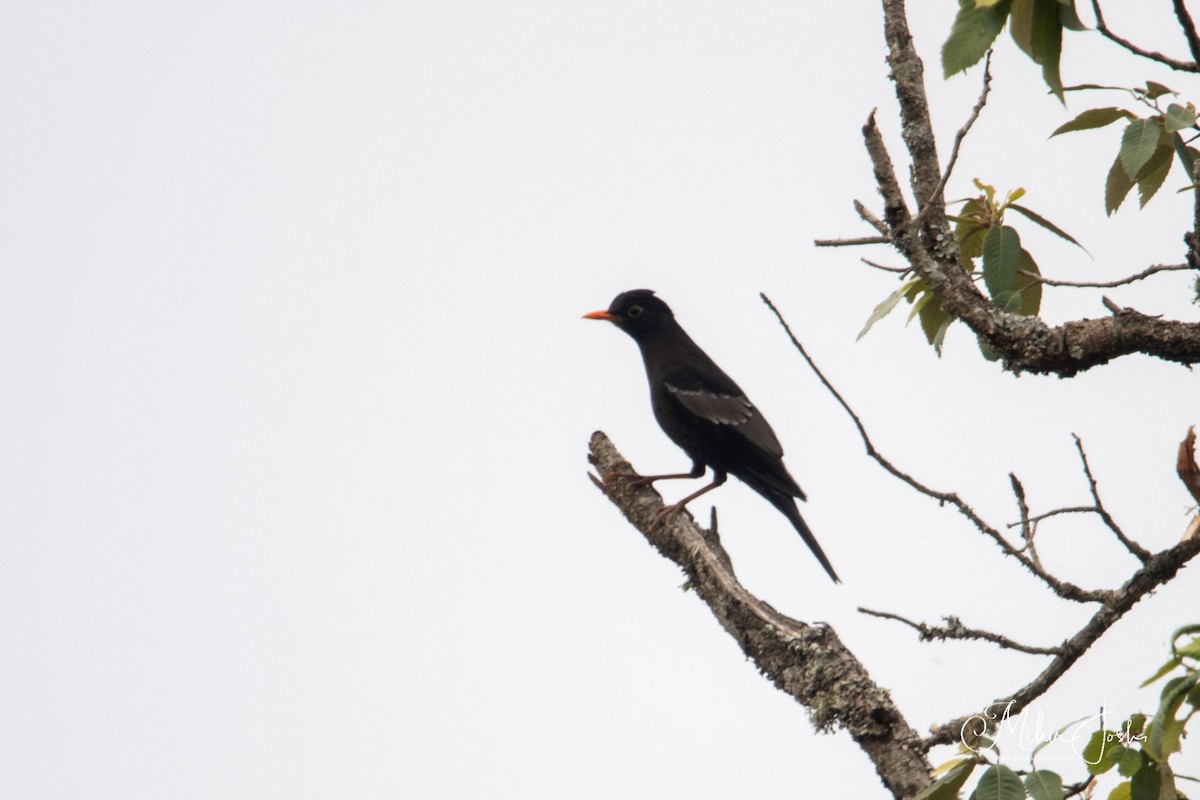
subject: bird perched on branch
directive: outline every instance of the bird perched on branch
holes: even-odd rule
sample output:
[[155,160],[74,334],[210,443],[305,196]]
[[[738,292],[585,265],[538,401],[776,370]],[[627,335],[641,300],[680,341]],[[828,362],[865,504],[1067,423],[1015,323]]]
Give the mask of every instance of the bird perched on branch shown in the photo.
[[607,310],[585,313],[584,318],[610,321],[635,340],[641,351],[649,382],[653,412],[662,429],[693,461],[691,472],[641,477],[637,482],[644,486],[663,479],[700,478],[709,467],[714,473],[712,482],[667,509],[665,513],[676,513],[691,501],[723,484],[731,473],[771,503],[786,516],[832,579],[841,582],[798,510],[794,498],[805,499],[805,495],[784,466],[782,448],[770,425],[741,389],[678,325],[670,308],[650,290],[639,289],[618,294]]

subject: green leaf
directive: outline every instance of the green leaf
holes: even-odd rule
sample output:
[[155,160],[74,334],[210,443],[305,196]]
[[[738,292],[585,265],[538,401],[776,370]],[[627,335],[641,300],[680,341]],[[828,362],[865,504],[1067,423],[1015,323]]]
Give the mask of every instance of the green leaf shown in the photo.
[[1145,92],[1146,96],[1151,99],[1156,99],[1164,95],[1169,94],[1177,95],[1178,93],[1162,84],[1152,81],[1148,81],[1146,85]]
[[1061,50],[1062,24],[1055,0],[1013,0],[1011,9],[1010,30],[1013,39],[1032,60],[1043,67],[1043,79],[1059,99],[1063,101],[1063,89],[1059,69]]
[[983,276],[990,295],[994,298],[1002,291],[1011,290],[1019,264],[1021,247],[1019,235],[1015,229],[1006,225],[992,227],[988,232],[983,242]]
[[1196,637],[1189,646],[1190,647],[1200,643],[1200,624],[1190,624],[1177,629],[1172,633],[1170,639],[1173,656],[1182,654],[1176,643],[1182,636],[1193,635]]
[[1145,206],[1163,184],[1172,166],[1174,150],[1168,143],[1162,143],[1143,167],[1137,178],[1137,182],[1141,208]]
[[966,758],[950,769],[929,787],[917,795],[913,800],[956,800],[959,791],[977,764],[973,758]]
[[1131,777],[1131,790],[1130,794],[1131,800],[1159,800],[1161,784],[1161,777],[1157,764],[1148,761],[1142,766],[1144,767]]
[[1083,752],[1083,757],[1088,772],[1093,775],[1105,773],[1118,763],[1124,755],[1125,748],[1120,742],[1120,734],[1106,729],[1094,732]]
[[1009,23],[1011,36],[1021,50],[1027,54],[1032,60],[1038,61],[1033,43],[1035,10],[1038,0],[1013,0]]
[[1111,216],[1121,205],[1134,183],[1127,174],[1121,162],[1119,155],[1110,169],[1107,179],[1105,196],[1106,212]]
[[913,303],[913,307],[906,321],[906,325],[911,323],[912,319],[917,316],[930,301],[937,298],[932,291],[924,291]]
[[876,306],[860,332],[856,340],[861,340],[874,324],[891,312],[918,279],[910,279]]
[[1010,204],[1009,208],[1021,214],[1037,224],[1087,252],[1087,250],[1076,239],[1048,220],[1030,209],[1017,204]]
[[1058,127],[1050,136],[1054,137],[1063,133],[1101,128],[1121,119],[1132,120],[1138,118],[1134,114],[1124,109],[1116,107],[1101,107],[1087,110],[1081,113],[1072,120]]
[[1196,150],[1187,146],[1178,132],[1171,134],[1171,141],[1180,162],[1184,168],[1189,179],[1193,178],[1193,170],[1196,157]]
[[1167,108],[1164,125],[1166,132],[1172,133],[1192,127],[1196,123],[1197,117],[1196,109],[1191,104],[1184,106],[1172,102]]
[[1195,638],[1186,644],[1180,647],[1176,647],[1175,651],[1179,656],[1194,659],[1200,660],[1200,638]]
[[1200,672],[1191,672],[1186,675],[1168,681],[1161,694],[1160,706],[1148,726],[1143,748],[1152,759],[1159,762],[1165,761],[1170,755],[1180,750],[1180,740],[1187,718],[1177,719],[1176,714],[1190,691],[1200,682]]
[[941,356],[941,346],[946,330],[953,319],[943,311],[934,293],[929,290],[927,285],[921,280],[913,291],[921,295],[917,297],[911,292],[909,296],[914,302],[914,308],[913,312],[919,315],[922,329],[928,342],[933,345],[937,354]]
[[960,215],[955,218],[955,238],[959,248],[959,260],[963,267],[969,271],[974,269],[973,260],[982,255],[982,247],[984,236],[988,228],[978,220],[983,214],[983,209],[978,200],[973,198],[966,201]]
[[[1020,258],[1018,266],[1018,272],[1014,278],[1013,290],[1021,299],[1015,312],[1024,316],[1036,316],[1040,308],[1043,292],[1043,285],[1037,276],[1040,276],[1040,269],[1028,251],[1022,248],[1020,252]],[[1023,273],[1032,273],[1029,276]]]
[[993,5],[980,7],[972,0],[959,0],[959,9],[949,35],[942,48],[942,63],[945,78],[965,70],[979,62],[1002,30],[1009,13],[1012,0],[1001,0]]
[[1125,777],[1130,777],[1137,773],[1143,766],[1146,761],[1144,754],[1140,750],[1132,748],[1126,748],[1125,752],[1117,765],[1119,774]]
[[1143,688],[1157,681],[1178,667],[1182,662],[1181,658],[1177,657],[1173,657],[1163,664],[1152,676],[1141,683],[1138,688]]
[[1132,736],[1138,736],[1143,732],[1147,718],[1145,714],[1138,712],[1131,715],[1127,722],[1126,727],[1127,732]]
[[1089,30],[1081,21],[1074,6],[1074,0],[1058,0],[1058,13],[1060,22],[1063,28],[1077,32]]
[[973,181],[974,185],[981,191],[985,193],[989,205],[994,204],[995,194],[996,191],[994,186],[981,182],[978,178],[974,178]]
[[1054,772],[1046,770],[1036,770],[1025,777],[1025,789],[1032,800],[1063,800],[1064,794],[1061,776]]
[[1108,796],[1108,800],[1131,800],[1131,785],[1129,781],[1125,781],[1114,788]]
[[971,796],[971,800],[1025,800],[1025,788],[1019,776],[1008,767],[1001,765],[994,765],[985,770]]
[[1135,180],[1143,167],[1152,156],[1159,145],[1162,132],[1162,128],[1151,119],[1138,119],[1130,123],[1123,134],[1119,157],[1128,177]]

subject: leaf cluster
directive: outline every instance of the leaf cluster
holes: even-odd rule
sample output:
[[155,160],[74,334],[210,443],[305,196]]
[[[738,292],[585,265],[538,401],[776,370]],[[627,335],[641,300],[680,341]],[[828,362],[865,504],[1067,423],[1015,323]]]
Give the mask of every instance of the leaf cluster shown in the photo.
[[[1156,713],[1151,718],[1139,712],[1131,715],[1118,730],[1101,729],[1092,734],[1081,754],[1089,776],[1104,774],[1114,769],[1125,779],[1108,794],[1107,800],[1165,800],[1185,797],[1176,787],[1176,776],[1169,764],[1169,758],[1180,750],[1187,723],[1200,709],[1200,624],[1179,628],[1172,636],[1172,657],[1141,686],[1147,686],[1175,672],[1181,672],[1165,684]],[[1056,772],[1035,768],[1023,777],[1000,762],[986,766],[969,800],[1064,800],[1068,795],[1061,776]],[[991,739],[983,736],[974,750],[960,744],[959,755],[936,770],[937,780],[914,800],[956,800],[962,787],[981,762],[975,752],[992,751],[999,757],[999,750]],[[1051,741],[1053,736],[1034,750],[1030,761]],[[1186,644],[1178,646],[1179,639],[1191,636]],[[1069,723],[1059,733],[1077,723]]]
[[1105,193],[1106,212],[1110,215],[1116,211],[1134,186],[1138,187],[1140,206],[1144,207],[1163,185],[1174,163],[1179,160],[1191,184],[1195,161],[1200,152],[1185,141],[1182,133],[1197,126],[1197,108],[1191,103],[1183,104],[1172,102],[1162,109],[1158,99],[1176,93],[1164,85],[1151,81],[1143,87],[1127,88],[1103,86],[1091,84],[1069,87],[1068,91],[1105,90],[1117,89],[1128,92],[1133,98],[1151,109],[1152,113],[1143,117],[1123,108],[1111,106],[1088,109],[1055,130],[1051,136],[1072,132],[1102,128],[1120,120],[1126,121],[1117,155],[1108,172]]
[[[960,213],[949,218],[955,223],[954,233],[961,265],[967,272],[980,275],[989,295],[997,306],[1011,313],[1034,317],[1039,313],[1043,292],[1040,268],[1031,254],[1022,245],[1018,229],[1005,223],[1006,212],[1011,211],[1081,248],[1076,239],[1040,214],[1017,202],[1026,194],[1024,188],[1018,188],[999,199],[995,188],[976,179],[974,183],[982,194],[954,202],[963,204]],[[928,341],[940,355],[946,331],[954,318],[944,311],[934,293],[922,279],[913,276],[877,305],[859,335],[860,340],[877,321],[890,313],[904,298],[912,307],[907,321],[919,316],[922,329]]]
[[1060,71],[1063,30],[1081,31],[1086,29],[1078,17],[1073,0],[959,0],[959,9],[949,35],[942,48],[942,64],[945,77],[964,71],[981,60],[1007,23],[1012,37],[1020,49],[1042,68],[1043,80],[1060,101],[1065,100]]

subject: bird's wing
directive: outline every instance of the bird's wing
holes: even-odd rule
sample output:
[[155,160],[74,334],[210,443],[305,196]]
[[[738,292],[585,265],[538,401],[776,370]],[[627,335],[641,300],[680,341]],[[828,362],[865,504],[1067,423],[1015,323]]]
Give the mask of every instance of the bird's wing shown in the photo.
[[666,388],[688,411],[716,425],[727,425],[733,427],[750,442],[764,451],[778,457],[783,455],[782,447],[772,429],[748,398],[741,394],[727,394],[713,391],[697,385],[682,387],[667,381]]

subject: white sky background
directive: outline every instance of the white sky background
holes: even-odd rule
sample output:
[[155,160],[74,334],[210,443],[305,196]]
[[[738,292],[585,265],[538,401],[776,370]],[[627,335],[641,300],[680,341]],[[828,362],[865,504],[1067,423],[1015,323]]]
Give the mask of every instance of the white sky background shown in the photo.
[[[627,288],[652,287],[769,416],[810,499],[803,511],[846,583],[834,588],[783,518],[740,484],[715,493],[724,541],[746,586],[797,619],[830,621],[919,730],[972,710],[1032,679],[1045,660],[972,643],[920,644],[910,630],[855,613],[859,604],[936,622],[943,613],[1041,645],[1069,636],[1092,610],[1057,601],[955,515],[904,489],[868,460],[847,418],[792,350],[756,293],[767,291],[893,460],[939,488],[956,489],[996,524],[1017,518],[1006,473],[1019,473],[1036,511],[1088,501],[1070,431],[1082,435],[1109,507],[1131,534],[1155,551],[1179,539],[1189,499],[1173,472],[1175,446],[1200,416],[1191,372],[1137,356],[1071,381],[1004,375],[956,328],[940,361],[899,315],[853,341],[870,311],[896,284],[856,259],[899,260],[884,250],[815,250],[813,238],[869,233],[850,208],[855,197],[878,209],[859,129],[873,106],[902,165],[877,3],[237,3],[10,4],[0,15],[0,237],[5,279],[0,301],[0,543],[0,793],[9,798],[760,797],[884,797],[871,766],[847,735],[815,736],[804,711],[760,677],[703,606],[585,478],[587,435],[602,427],[643,472],[671,471],[687,462],[654,425],[636,347],[613,328],[578,319]],[[1045,140],[1049,131],[1096,100],[1063,111],[1005,35],[996,58],[994,92],[948,191],[966,196],[972,177],[1030,190],[1025,202],[1082,239],[1095,260],[1016,221],[1045,272],[1058,278],[1109,279],[1180,259],[1190,204],[1175,173],[1146,213],[1130,205],[1106,223],[1101,192],[1119,129]],[[1194,568],[1134,611],[1038,705],[1047,731],[1104,706],[1119,715],[1155,706],[1158,691],[1135,688],[1165,657],[1168,632],[1196,617]],[[1045,524],[1040,540],[1047,565],[1086,586],[1114,586],[1133,564],[1098,522],[1084,518]],[[943,156],[979,92],[979,70],[944,84],[936,56],[956,4],[913,2],[912,19],[928,72]],[[1133,83],[1150,78],[1193,91],[1179,76],[1125,59],[1090,33],[1069,37],[1064,80]],[[1149,46],[1184,55],[1166,3],[1110,10],[1110,25]],[[1187,277],[1176,274],[1108,294],[1142,311],[1195,319]],[[1106,314],[1096,295],[1055,291],[1043,303],[1049,320]],[[1189,746],[1177,769],[1200,773],[1200,748]],[[1006,764],[1025,767],[1029,747],[1007,745]],[[1077,759],[1040,761],[1078,780]]]

